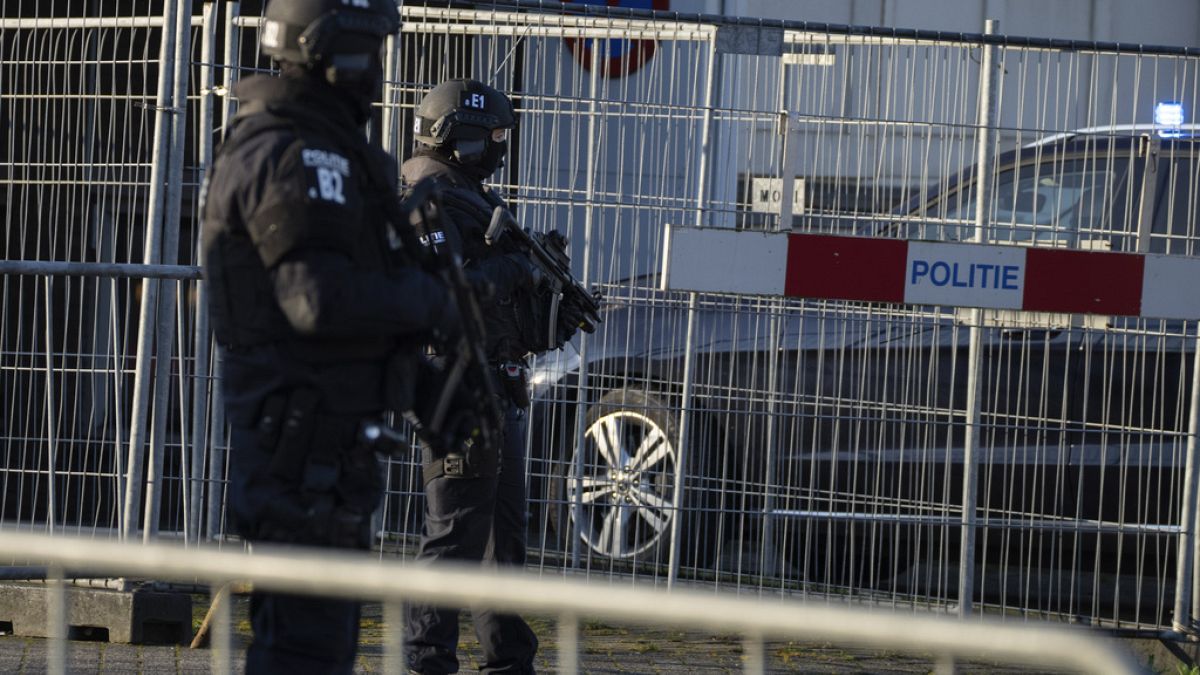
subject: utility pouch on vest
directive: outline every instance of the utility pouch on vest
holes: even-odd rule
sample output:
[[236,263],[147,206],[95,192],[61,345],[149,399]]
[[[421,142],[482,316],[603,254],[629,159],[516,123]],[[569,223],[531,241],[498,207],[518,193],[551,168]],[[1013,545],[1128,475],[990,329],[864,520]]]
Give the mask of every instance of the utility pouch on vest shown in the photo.
[[516,326],[519,332],[519,340],[525,352],[542,353],[562,346],[556,334],[557,309],[562,293],[551,288],[524,289],[513,297],[512,308]]
[[269,467],[271,473],[290,482],[298,482],[303,473],[310,449],[314,440],[314,432],[316,425],[316,412],[320,396],[316,389],[295,389],[287,399]]
[[352,424],[339,420],[318,417],[315,424],[307,456],[303,461],[303,472],[300,485],[302,490],[312,494],[331,493],[337,485],[344,455],[352,446],[347,446],[347,438],[353,437]]
[[276,445],[283,422],[284,412],[287,405],[287,396],[280,394],[270,396],[264,401],[256,429],[259,448],[265,453],[273,453]]

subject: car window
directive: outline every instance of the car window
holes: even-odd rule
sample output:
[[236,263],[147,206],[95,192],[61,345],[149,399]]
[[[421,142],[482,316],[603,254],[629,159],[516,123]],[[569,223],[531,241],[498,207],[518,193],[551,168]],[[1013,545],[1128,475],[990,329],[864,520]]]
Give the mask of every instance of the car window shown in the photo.
[[1196,239],[1200,234],[1197,230],[1197,201],[1200,196],[1200,187],[1197,183],[1200,178],[1200,157],[1196,156],[1192,143],[1178,144],[1173,150],[1160,154],[1159,171],[1167,174],[1159,183],[1150,241],[1150,253],[1196,256]]
[[[1111,239],[1113,232],[1129,232],[1132,216],[1128,207],[1128,157],[1093,157],[1068,161],[1055,161],[1047,154],[1044,161],[1007,167],[997,174],[987,237],[991,243],[1017,243],[1056,246],[1079,246],[1081,240]],[[931,202],[910,228],[910,238],[956,241],[968,239],[973,233],[976,203],[974,186],[970,185]]]

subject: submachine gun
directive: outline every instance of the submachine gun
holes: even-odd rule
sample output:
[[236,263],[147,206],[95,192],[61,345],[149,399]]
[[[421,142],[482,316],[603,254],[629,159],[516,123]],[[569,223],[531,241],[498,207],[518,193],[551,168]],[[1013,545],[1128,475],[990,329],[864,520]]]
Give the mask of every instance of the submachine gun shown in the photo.
[[[472,463],[470,454],[488,457],[498,454],[504,419],[497,397],[494,375],[484,352],[485,324],[475,289],[464,272],[460,253],[449,246],[423,246],[416,235],[416,227],[431,228],[444,213],[438,188],[433,180],[424,180],[410,188],[403,202],[394,194],[383,200],[385,213],[404,250],[425,271],[441,279],[451,292],[461,318],[460,334],[451,343],[440,346],[439,368],[423,358],[399,366],[403,372],[392,375],[424,391],[437,389],[437,397],[423,397],[410,390],[407,397],[411,402],[409,406],[397,405],[414,426],[419,439],[439,453],[447,453],[446,472],[451,473]],[[390,430],[381,428],[368,433],[387,434]]]
[[[533,351],[538,352],[560,348],[578,328],[592,334],[602,320],[599,314],[601,295],[587,290],[571,273],[566,238],[558,232],[531,233],[521,227],[507,209],[502,206],[495,206],[484,240],[490,246],[500,246],[516,252],[524,253],[542,272],[543,282],[526,317],[533,324],[528,327],[526,340]],[[560,326],[560,315],[577,317],[577,325]]]

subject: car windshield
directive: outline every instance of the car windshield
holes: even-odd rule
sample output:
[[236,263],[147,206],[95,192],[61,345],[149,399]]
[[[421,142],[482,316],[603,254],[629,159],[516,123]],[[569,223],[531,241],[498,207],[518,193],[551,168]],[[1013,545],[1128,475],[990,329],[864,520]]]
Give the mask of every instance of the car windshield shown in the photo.
[[[1100,239],[1111,233],[1114,221],[1123,222],[1125,213],[1116,213],[1125,201],[1123,192],[1125,177],[1116,164],[1077,161],[1073,162],[1045,162],[1008,167],[997,174],[986,240],[992,243],[1036,244],[1046,246],[1079,246],[1081,240]],[[929,240],[960,241],[969,239],[974,231],[976,192],[972,183],[963,189],[955,189],[935,199],[911,215],[915,220],[909,224],[908,238]]]

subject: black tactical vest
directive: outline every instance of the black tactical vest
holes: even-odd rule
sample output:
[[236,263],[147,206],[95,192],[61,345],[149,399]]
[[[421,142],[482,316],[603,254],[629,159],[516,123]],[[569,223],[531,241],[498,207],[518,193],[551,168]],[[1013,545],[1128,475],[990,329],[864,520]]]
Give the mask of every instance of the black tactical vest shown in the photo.
[[[388,198],[396,182],[392,160],[383,150],[371,145],[357,132],[282,96],[279,100],[258,97],[243,105],[214,163],[217,170],[204,207],[205,272],[210,294],[211,319],[218,342],[231,349],[281,341],[292,342],[297,352],[309,351],[316,360],[337,360],[342,353],[362,357],[374,353],[381,355],[390,348],[389,341],[379,337],[313,341],[297,336],[276,303],[270,268],[295,248],[307,246],[332,248],[344,253],[360,271],[381,271],[402,263],[397,243],[389,240],[381,200]],[[251,204],[229,203],[230,186],[217,183],[255,179],[270,166],[277,166],[273,178],[264,184]],[[279,139],[295,139],[286,148],[262,143],[250,150],[255,140],[272,133]],[[288,166],[289,154],[299,147],[335,148],[333,152],[303,150],[303,157]],[[321,209],[330,199],[340,200],[336,223]],[[307,170],[321,172],[315,180],[299,175]]]

